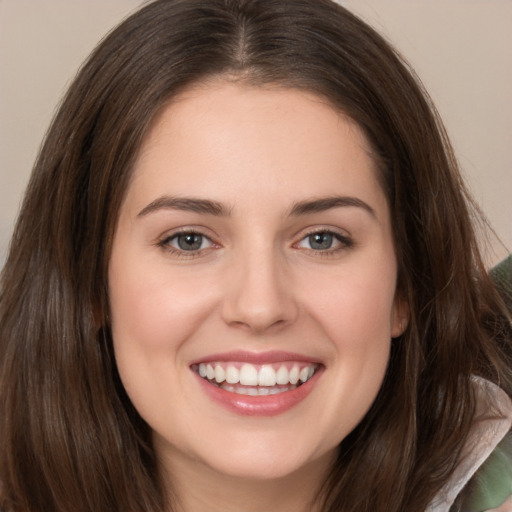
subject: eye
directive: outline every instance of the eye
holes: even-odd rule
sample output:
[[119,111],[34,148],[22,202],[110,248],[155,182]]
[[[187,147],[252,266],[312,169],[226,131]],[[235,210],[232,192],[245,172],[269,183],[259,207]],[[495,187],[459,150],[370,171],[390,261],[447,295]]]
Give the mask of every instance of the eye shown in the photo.
[[335,239],[333,234],[328,232],[318,232],[320,233],[315,233],[308,235],[305,239],[311,249],[316,250],[327,250],[332,248]]
[[213,246],[213,242],[203,234],[191,231],[186,232],[181,232],[168,237],[161,241],[159,245],[170,250],[174,250],[180,252],[197,252]]
[[352,241],[347,237],[335,232],[324,230],[326,231],[319,231],[311,233],[304,237],[297,245],[297,247],[316,251],[332,252],[344,248],[352,246]]

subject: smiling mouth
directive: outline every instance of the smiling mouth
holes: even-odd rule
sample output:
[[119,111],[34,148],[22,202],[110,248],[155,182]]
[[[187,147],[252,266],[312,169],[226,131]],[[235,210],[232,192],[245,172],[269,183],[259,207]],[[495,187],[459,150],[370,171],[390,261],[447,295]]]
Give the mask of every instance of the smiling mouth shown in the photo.
[[228,392],[242,395],[257,396],[275,395],[295,389],[308,381],[320,367],[316,363],[292,362],[257,365],[246,363],[228,362],[210,362],[192,365],[192,370],[209,383]]

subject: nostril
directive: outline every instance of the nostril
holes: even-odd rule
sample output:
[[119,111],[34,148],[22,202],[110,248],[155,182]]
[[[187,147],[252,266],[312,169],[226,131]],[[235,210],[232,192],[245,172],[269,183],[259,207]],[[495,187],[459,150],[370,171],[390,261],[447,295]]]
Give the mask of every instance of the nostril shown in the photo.
[[226,307],[224,311],[224,319],[230,326],[246,330],[257,333],[262,332],[267,332],[270,330],[277,330],[293,322],[296,318],[296,314],[293,306],[287,307],[283,303],[277,304],[268,303],[264,305],[260,306],[245,304],[242,301]]
[[224,320],[232,326],[249,330],[255,332],[265,332],[269,329],[279,329],[295,320],[298,309],[284,271],[280,271],[277,267],[275,254],[263,254],[261,249],[256,256],[253,250],[247,261],[240,263],[240,269],[233,269],[230,279],[231,283],[227,283],[227,287],[223,310]]

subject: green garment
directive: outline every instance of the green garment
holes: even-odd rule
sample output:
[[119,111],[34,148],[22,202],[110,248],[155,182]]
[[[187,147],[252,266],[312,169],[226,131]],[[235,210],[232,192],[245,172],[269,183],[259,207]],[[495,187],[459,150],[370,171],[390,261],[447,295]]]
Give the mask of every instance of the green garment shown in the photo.
[[471,483],[472,491],[460,508],[461,512],[482,512],[498,508],[501,505],[512,495],[512,434],[509,433],[498,445],[489,457],[479,469],[476,474]]
[[512,310],[512,255],[509,255],[508,257],[491,269],[489,273],[503,297],[508,307]]
[[[512,495],[512,433],[509,433],[499,444],[477,472],[471,483],[472,490],[459,510],[463,512],[480,512],[491,511],[499,507]],[[492,278],[503,297],[508,307],[512,310],[512,254],[489,271]]]

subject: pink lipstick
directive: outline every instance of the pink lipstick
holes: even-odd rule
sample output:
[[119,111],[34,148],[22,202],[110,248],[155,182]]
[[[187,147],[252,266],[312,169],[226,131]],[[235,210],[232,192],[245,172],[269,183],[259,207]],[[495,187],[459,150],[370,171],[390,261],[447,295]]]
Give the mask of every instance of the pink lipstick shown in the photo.
[[239,351],[234,352],[214,354],[192,363],[190,367],[197,376],[202,389],[215,402],[237,414],[270,416],[280,414],[295,406],[307,397],[316,384],[323,370],[323,365],[312,358],[299,354],[277,351],[262,353]]

